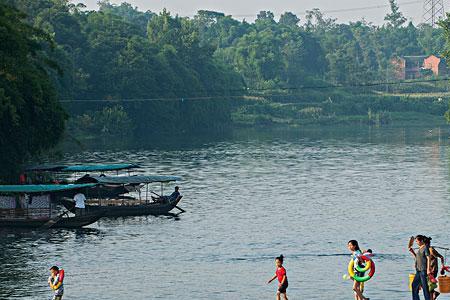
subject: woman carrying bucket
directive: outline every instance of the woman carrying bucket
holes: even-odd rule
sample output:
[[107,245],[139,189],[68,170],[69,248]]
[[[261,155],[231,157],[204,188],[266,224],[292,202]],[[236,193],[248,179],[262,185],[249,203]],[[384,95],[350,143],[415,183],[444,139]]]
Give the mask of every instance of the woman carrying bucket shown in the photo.
[[415,237],[416,244],[420,247],[416,254],[412,247],[413,241],[413,237],[410,241],[409,246],[409,250],[415,258],[415,265],[416,273],[413,280],[412,285],[412,300],[420,300],[419,291],[421,286],[425,300],[431,300],[428,283],[428,276],[432,274],[431,271],[431,258],[429,248],[426,244],[427,239],[424,235],[419,235]]
[[431,276],[429,276],[429,285],[430,295],[432,300],[436,300],[440,293],[435,290],[437,288],[437,284],[438,280],[437,281],[439,267],[438,266],[438,259],[442,260],[441,261],[441,265],[444,266],[445,262],[444,263],[444,258],[435,248],[431,246],[431,242],[432,238],[428,237],[425,242],[429,250],[430,254],[430,266]]

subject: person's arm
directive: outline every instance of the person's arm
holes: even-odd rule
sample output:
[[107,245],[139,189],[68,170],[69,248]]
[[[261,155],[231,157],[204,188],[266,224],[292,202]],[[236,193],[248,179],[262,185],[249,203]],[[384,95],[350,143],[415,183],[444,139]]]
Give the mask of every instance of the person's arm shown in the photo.
[[414,236],[411,236],[408,243],[408,249],[411,254],[415,257],[416,257],[416,254],[413,248],[414,240],[415,239]]
[[274,280],[277,278],[276,273],[267,283],[269,284]]
[[432,274],[431,269],[431,258],[430,253],[428,247],[425,246],[425,250],[424,251],[427,258],[427,273],[428,275]]
[[427,274],[430,275],[432,274],[430,266],[431,266],[431,259],[429,255],[427,258]]
[[443,265],[444,267],[445,263],[443,255],[440,254],[435,248],[431,248],[431,251],[434,256],[440,259],[442,267]]
[[286,275],[283,275],[283,278],[280,284],[279,285],[281,286],[285,283],[286,279]]

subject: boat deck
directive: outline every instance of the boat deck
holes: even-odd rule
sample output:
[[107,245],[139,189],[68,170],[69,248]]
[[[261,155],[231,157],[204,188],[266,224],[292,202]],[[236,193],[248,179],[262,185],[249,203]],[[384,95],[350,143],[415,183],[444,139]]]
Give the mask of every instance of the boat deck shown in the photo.
[[129,206],[148,205],[152,205],[161,204],[160,202],[156,202],[151,200],[145,201],[146,200],[132,199],[107,199],[109,200],[101,199],[89,199],[85,201],[86,205],[95,206]]

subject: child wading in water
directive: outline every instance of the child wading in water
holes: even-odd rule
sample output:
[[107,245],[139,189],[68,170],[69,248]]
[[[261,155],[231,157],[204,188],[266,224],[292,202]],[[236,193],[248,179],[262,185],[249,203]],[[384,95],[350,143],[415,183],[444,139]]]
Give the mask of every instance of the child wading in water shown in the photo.
[[[352,253],[351,257],[354,261],[355,266],[361,263],[360,258],[362,254],[361,250],[360,250],[358,242],[355,240],[350,240],[348,243],[348,248]],[[356,281],[357,280],[353,280],[353,289],[355,296],[355,300],[369,300],[369,298],[364,297],[363,294],[361,287],[361,283]],[[360,274],[358,275],[363,275],[364,274]],[[358,274],[358,272],[354,272],[356,273]]]
[[279,300],[281,299],[281,294],[285,298],[283,299],[288,300],[288,298],[286,292],[288,286],[288,282],[286,273],[286,269],[283,266],[283,259],[284,259],[283,255],[278,256],[280,257],[276,257],[275,262],[277,268],[275,274],[268,282],[269,285],[271,282],[277,278],[279,282],[278,287],[276,299]]
[[63,279],[61,276],[60,269],[56,266],[54,266],[50,268],[50,275],[48,279],[48,283],[50,287],[54,292],[54,296],[53,296],[52,300],[62,300],[63,294],[64,294]]

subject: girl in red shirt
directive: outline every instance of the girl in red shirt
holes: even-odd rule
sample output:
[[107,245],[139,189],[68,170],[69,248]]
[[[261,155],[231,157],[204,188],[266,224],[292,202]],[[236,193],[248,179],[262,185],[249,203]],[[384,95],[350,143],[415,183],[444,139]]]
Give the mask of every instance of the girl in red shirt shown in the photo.
[[285,298],[283,299],[288,300],[288,298],[286,292],[288,286],[288,282],[286,273],[286,269],[283,266],[283,261],[284,257],[285,256],[281,255],[278,257],[276,257],[275,262],[277,268],[275,274],[268,282],[268,284],[270,283],[277,278],[279,282],[278,287],[276,299],[281,300],[281,294]]

